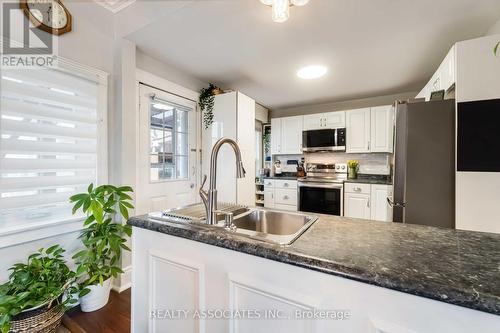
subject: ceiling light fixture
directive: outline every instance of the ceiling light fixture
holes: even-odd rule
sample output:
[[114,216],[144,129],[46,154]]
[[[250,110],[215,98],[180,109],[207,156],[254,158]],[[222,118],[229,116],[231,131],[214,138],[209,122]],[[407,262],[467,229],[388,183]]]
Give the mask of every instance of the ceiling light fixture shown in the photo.
[[305,79],[314,79],[319,78],[323,76],[328,72],[327,68],[323,66],[313,65],[314,66],[309,66],[302,68],[297,72],[297,76],[300,78]]
[[272,7],[272,21],[279,23],[285,22],[289,18],[290,14],[290,6],[303,6],[307,4],[310,0],[260,0],[262,4]]

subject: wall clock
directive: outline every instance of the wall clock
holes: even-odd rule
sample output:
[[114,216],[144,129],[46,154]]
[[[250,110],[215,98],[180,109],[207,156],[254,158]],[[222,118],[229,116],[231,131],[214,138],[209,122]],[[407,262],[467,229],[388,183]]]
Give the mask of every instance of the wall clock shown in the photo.
[[20,0],[20,7],[24,13],[36,27],[42,30],[55,35],[61,35],[72,30],[72,16],[60,0]]

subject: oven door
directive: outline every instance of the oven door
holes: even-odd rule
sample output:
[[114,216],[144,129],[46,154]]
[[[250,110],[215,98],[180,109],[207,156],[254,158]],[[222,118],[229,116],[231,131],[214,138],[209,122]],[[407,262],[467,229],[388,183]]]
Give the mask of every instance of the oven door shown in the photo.
[[331,183],[300,182],[299,182],[298,184],[299,196],[299,211],[316,213],[340,216],[343,216],[343,184]]

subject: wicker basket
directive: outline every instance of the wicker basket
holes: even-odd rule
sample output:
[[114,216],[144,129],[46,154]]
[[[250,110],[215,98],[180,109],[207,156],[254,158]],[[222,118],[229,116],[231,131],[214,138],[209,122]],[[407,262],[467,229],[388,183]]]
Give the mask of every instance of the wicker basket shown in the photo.
[[25,311],[12,318],[10,333],[55,333],[58,327],[60,326],[64,311],[63,307],[58,304],[60,302],[51,302],[52,304],[42,306],[31,310]]

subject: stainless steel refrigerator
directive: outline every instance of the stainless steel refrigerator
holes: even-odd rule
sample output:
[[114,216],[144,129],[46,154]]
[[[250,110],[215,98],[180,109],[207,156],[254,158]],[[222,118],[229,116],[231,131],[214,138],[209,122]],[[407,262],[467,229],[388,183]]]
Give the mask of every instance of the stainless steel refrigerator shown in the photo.
[[407,223],[451,228],[455,227],[455,100],[407,103],[395,102],[396,126],[395,139],[394,174],[394,199],[388,202],[393,205],[393,221]]

